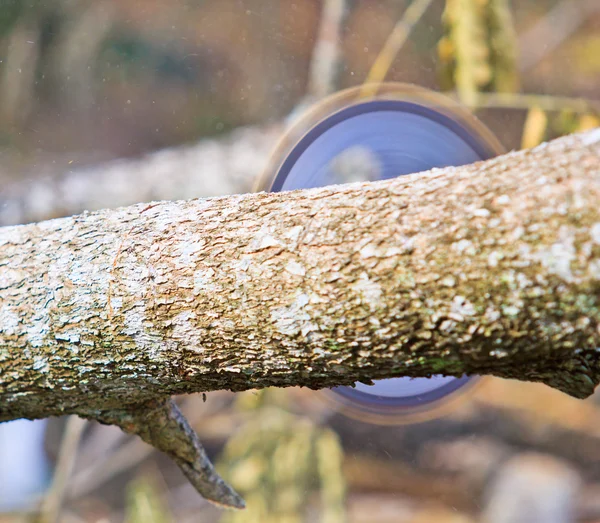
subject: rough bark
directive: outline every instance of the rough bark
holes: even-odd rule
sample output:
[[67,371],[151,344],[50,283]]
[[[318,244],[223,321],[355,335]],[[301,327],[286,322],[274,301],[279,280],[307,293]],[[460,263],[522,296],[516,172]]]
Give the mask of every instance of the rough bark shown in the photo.
[[[0,229],[0,420],[72,413],[117,424],[144,436],[144,416],[168,395],[201,391],[299,385],[318,388],[396,376],[484,374],[543,382],[582,399],[592,392],[600,375],[600,129],[474,165],[434,170],[387,181],[276,194],[256,194],[180,202],[161,202]],[[144,438],[172,455],[171,428],[161,435]],[[168,404],[160,416],[173,419]]]

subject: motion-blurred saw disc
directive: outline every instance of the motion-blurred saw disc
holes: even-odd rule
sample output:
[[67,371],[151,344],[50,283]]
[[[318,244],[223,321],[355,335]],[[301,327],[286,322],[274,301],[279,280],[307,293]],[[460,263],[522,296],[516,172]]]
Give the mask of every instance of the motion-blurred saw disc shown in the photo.
[[[442,95],[407,84],[386,83],[381,85],[349,89],[332,96],[308,111],[291,125],[273,155],[269,166],[258,185],[257,190],[284,191],[360,181],[375,181],[427,170],[435,167],[458,166],[488,159],[502,153],[502,146],[492,133],[468,111]],[[435,376],[431,378],[399,378],[379,380],[372,386],[358,384],[354,387],[339,387],[327,394],[347,414],[363,420],[381,423],[400,423],[438,416],[442,408],[473,384],[475,378]]]

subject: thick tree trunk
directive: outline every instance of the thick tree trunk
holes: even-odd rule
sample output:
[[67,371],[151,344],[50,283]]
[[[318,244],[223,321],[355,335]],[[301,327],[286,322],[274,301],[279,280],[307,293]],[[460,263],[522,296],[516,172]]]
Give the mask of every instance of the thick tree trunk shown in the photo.
[[[387,181],[275,194],[257,194],[181,202],[161,202],[0,229],[0,420],[74,413],[127,427],[156,445],[157,437],[134,426],[130,413],[144,411],[146,424],[167,395],[200,391],[298,385],[321,388],[384,377],[471,373],[540,381],[581,398],[592,393],[600,375],[600,137],[599,129],[470,166],[435,170]],[[180,424],[176,413],[154,415],[162,427]]]

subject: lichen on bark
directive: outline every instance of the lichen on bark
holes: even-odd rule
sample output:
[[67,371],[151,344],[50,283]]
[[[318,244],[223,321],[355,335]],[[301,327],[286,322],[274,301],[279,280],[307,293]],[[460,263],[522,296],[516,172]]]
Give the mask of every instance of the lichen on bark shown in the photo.
[[600,375],[600,129],[473,165],[439,169],[386,181],[273,194],[260,193],[202,200],[160,202],[98,212],[22,226],[0,228],[0,421],[73,413],[97,419],[108,411],[132,412],[176,393],[298,385],[320,388],[394,376],[485,374],[543,382],[580,398],[592,393]]

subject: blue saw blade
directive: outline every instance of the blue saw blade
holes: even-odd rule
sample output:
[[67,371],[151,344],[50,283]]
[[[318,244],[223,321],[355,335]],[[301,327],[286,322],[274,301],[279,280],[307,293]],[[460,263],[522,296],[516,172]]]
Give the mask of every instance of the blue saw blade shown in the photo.
[[[434,109],[411,101],[393,100],[371,100],[341,109],[324,120],[308,131],[292,150],[282,164],[271,186],[270,191],[281,191],[311,188],[341,183],[382,180],[439,167],[463,165],[489,158],[495,155],[489,145],[449,116]],[[358,172],[352,177],[349,166],[345,168],[344,162],[358,164]]]
[[[368,96],[362,96],[360,89],[347,90],[320,104],[290,128],[275,153],[268,171],[262,179],[260,189],[274,191],[305,189],[350,182],[383,180],[436,167],[457,166],[488,159],[502,152],[502,147],[489,130],[465,110],[438,94],[404,84],[383,84]],[[440,406],[473,383],[474,378],[434,376],[430,378],[399,378],[379,380],[373,385],[358,384],[354,387],[339,387],[332,390],[332,395],[348,414],[383,423],[405,422],[410,419],[436,416]]]

